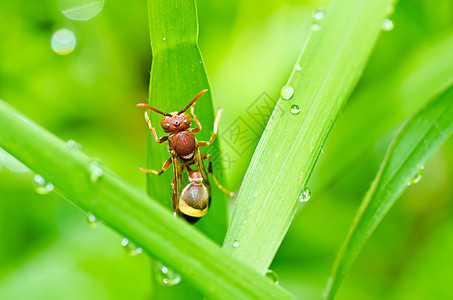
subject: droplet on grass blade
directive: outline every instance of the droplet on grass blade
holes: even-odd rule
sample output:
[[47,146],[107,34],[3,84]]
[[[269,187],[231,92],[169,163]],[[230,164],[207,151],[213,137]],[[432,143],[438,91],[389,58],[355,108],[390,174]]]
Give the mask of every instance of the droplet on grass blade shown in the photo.
[[43,195],[48,194],[54,189],[54,185],[51,183],[46,181],[42,175],[36,174],[33,179],[33,187],[36,192]]
[[157,282],[163,285],[168,286],[173,286],[179,284],[181,281],[181,276],[177,273],[167,267],[160,262],[156,262],[155,265],[154,271]]
[[307,187],[305,187],[302,191],[299,196],[299,201],[302,202],[306,202],[310,200],[311,196],[311,192],[309,188]]
[[279,278],[277,274],[277,273],[272,270],[271,271],[270,269],[266,271],[265,276],[273,282],[273,283],[278,284],[279,282]]
[[285,85],[281,90],[281,98],[285,100],[289,100],[293,95],[294,91],[293,87],[289,85]]
[[390,31],[393,30],[394,26],[393,22],[391,20],[386,18],[382,21],[381,26],[382,30],[386,31]]
[[91,174],[90,175],[90,181],[94,183],[98,181],[98,179],[104,175],[104,172],[99,162],[97,161],[91,161],[88,168]]
[[100,220],[97,218],[96,217],[93,213],[89,212],[88,212],[86,216],[87,220],[87,224],[88,223],[90,227],[94,228],[98,227],[99,224],[101,224]]
[[417,183],[422,179],[424,168],[424,166],[421,166],[418,171],[415,175],[408,183],[408,185],[412,185]]
[[71,139],[69,139],[66,143],[66,144],[70,149],[74,149],[75,150],[80,151],[82,147],[81,144],[78,143]]
[[292,105],[290,109],[291,114],[295,115],[299,114],[300,110],[299,106],[297,105]]
[[320,20],[324,18],[325,13],[323,9],[319,9],[315,10],[315,11],[313,15],[316,20]]
[[144,250],[140,247],[139,247],[129,240],[128,238],[124,237],[121,242],[121,245],[128,255],[134,256],[142,253],[143,251]]

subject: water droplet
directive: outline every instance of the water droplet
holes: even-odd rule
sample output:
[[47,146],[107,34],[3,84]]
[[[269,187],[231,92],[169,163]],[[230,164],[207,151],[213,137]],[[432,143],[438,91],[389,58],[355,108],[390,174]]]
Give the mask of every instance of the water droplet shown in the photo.
[[321,25],[319,23],[315,22],[311,25],[311,30],[314,31],[320,31],[321,29]]
[[281,98],[285,100],[286,100],[290,99],[293,95],[294,91],[293,87],[289,86],[290,85],[286,85],[282,87],[281,92]]
[[68,18],[72,20],[81,21],[86,21],[92,18],[98,14],[103,8],[104,4],[104,0],[62,0],[63,3],[61,7],[61,12]]
[[411,180],[409,181],[408,185],[412,185],[417,183],[422,179],[424,168],[424,166],[422,166]]
[[166,38],[164,36],[163,41],[166,41]]
[[389,19],[384,19],[381,24],[381,26],[382,30],[386,31],[390,31],[393,30],[394,26],[393,22]]
[[296,71],[301,71],[302,69],[302,67],[298,64],[296,64],[294,68]]
[[302,191],[299,196],[299,201],[302,202],[306,202],[310,200],[311,196],[311,192],[309,188],[307,187],[305,187]]
[[244,219],[243,224],[246,224],[247,222],[247,220],[245,220]]
[[121,244],[121,245],[128,255],[134,256],[142,253],[143,251],[144,250],[133,243],[134,242],[129,241],[129,239],[125,237],[125,238],[122,239]]
[[69,148],[72,149],[79,151],[81,150],[82,146],[78,143],[71,139],[69,139],[66,143]]
[[270,279],[273,283],[278,284],[279,280],[279,278],[277,274],[277,273],[272,270],[271,271],[270,269],[266,271],[265,276]]
[[325,13],[323,9],[317,9],[314,13],[314,17],[316,20],[320,20],[324,18]]
[[93,213],[89,212],[88,212],[86,216],[87,218],[87,223],[88,223],[90,227],[95,228],[101,223],[99,219],[97,218],[96,217]]
[[67,55],[71,53],[74,49],[76,45],[76,39],[73,32],[67,29],[63,28],[56,31],[52,36],[51,43],[51,47],[55,53],[56,53],[60,55]]
[[235,240],[237,241],[234,241],[233,246],[234,248],[238,248],[240,244],[239,241]]
[[96,181],[97,183],[98,179],[104,175],[104,171],[103,171],[101,166],[99,162],[95,161],[92,161],[89,166],[89,170],[91,174],[90,177],[91,182],[95,183]]
[[181,281],[181,276],[177,273],[167,267],[160,262],[156,262],[154,267],[155,273],[155,279],[161,284],[167,286],[173,286],[179,284]]
[[33,179],[33,186],[36,192],[43,195],[48,194],[54,189],[54,185],[51,183],[46,181],[42,175],[36,174]]
[[294,104],[294,105],[291,106],[290,110],[291,114],[295,115],[299,114],[300,110],[299,106]]

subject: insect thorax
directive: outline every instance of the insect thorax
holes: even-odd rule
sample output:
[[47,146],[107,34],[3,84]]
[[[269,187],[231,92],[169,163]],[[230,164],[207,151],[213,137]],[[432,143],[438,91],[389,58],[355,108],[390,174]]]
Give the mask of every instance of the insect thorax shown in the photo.
[[169,140],[169,152],[170,152],[179,156],[185,160],[188,160],[194,157],[194,155],[196,148],[196,141],[195,137],[192,132],[186,130],[170,135]]

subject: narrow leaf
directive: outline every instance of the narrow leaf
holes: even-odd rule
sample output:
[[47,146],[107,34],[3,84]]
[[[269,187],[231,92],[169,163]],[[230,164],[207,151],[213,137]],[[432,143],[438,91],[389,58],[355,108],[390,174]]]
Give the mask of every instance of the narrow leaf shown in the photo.
[[340,284],[369,237],[396,201],[409,185],[418,182],[421,178],[422,169],[427,161],[451,134],[453,130],[453,86],[431,101],[413,116],[408,121],[402,128],[390,147],[388,152],[372,185],[363,201],[353,225],[337,258],[329,284],[327,298],[332,300]]
[[4,102],[0,100],[0,146],[31,169],[40,174],[48,181],[52,183],[59,192],[85,211],[93,213],[98,219],[141,247],[147,252],[180,274],[183,279],[210,298],[231,299],[292,299],[291,295],[280,287],[227,254],[216,244],[186,222],[176,217],[154,199],[149,199],[146,194],[122,179],[106,167],[100,165],[81,152],[67,146],[65,142],[59,139],[32,121]]
[[338,114],[358,80],[368,57],[381,29],[381,24],[393,2],[392,0],[335,0],[324,13],[324,19],[313,24],[311,36],[301,54],[279,101],[257,147],[244,179],[227,236],[224,243],[224,249],[229,253],[252,266],[260,273],[264,273],[269,266],[287,230],[299,204],[299,196],[307,184],[321,149]]
[[[205,89],[210,90],[195,103],[195,112],[203,127],[202,131],[196,134],[198,141],[209,140],[213,128],[214,116],[212,101],[212,93],[198,45],[198,22],[195,1],[191,0],[152,0],[148,1],[150,36],[152,52],[152,62],[149,91],[149,104],[162,111],[167,112],[179,111],[187,105],[197,93]],[[196,226],[219,244],[223,241],[227,226],[227,215],[226,196],[214,186],[211,206],[208,213]],[[160,177],[150,173],[147,178],[148,194],[160,200],[167,207],[171,210],[171,183],[173,175],[171,168]],[[157,144],[149,133],[148,138],[148,148],[147,167],[159,170],[170,155],[165,144]],[[223,176],[220,158],[220,145],[217,138],[213,144],[203,150],[211,154],[217,177],[222,180]],[[150,118],[159,136],[165,135],[160,126],[161,115],[150,111]]]

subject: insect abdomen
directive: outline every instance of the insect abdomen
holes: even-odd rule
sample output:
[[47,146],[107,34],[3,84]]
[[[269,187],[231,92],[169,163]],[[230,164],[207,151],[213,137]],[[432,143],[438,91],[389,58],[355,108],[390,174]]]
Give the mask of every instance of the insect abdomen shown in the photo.
[[207,213],[209,201],[209,196],[207,188],[201,183],[191,183],[185,187],[181,194],[179,201],[179,209],[181,213],[185,215],[190,217],[201,218]]

